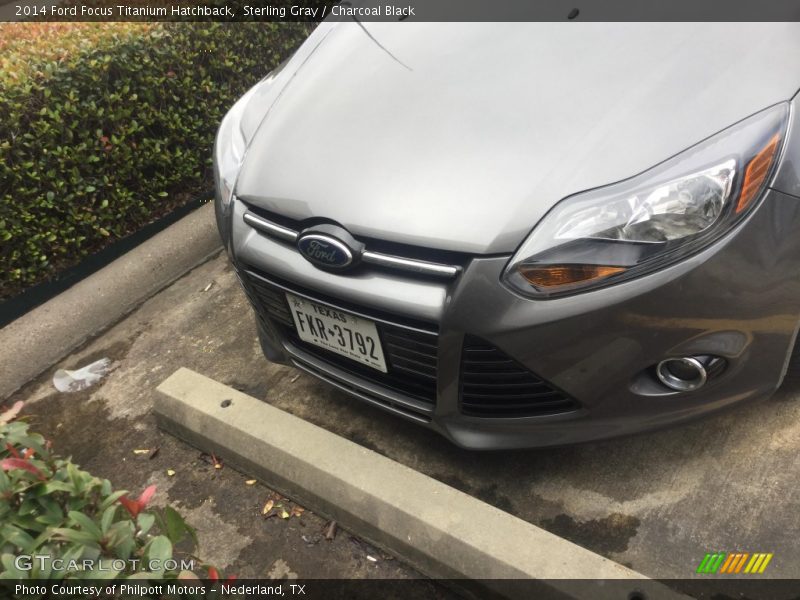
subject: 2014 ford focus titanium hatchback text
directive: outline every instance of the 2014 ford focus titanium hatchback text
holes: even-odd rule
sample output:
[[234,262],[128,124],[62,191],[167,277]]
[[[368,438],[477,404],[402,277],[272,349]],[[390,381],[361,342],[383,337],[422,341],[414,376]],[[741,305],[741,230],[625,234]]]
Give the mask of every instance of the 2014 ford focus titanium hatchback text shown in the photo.
[[322,23],[291,58],[245,94],[223,119],[215,144],[216,212],[221,236],[255,313],[263,351],[270,360],[291,364],[366,402],[432,428],[464,448],[498,448],[559,445],[643,431],[691,419],[774,392],[791,370],[800,314],[800,35],[798,24],[588,24],[348,23]]

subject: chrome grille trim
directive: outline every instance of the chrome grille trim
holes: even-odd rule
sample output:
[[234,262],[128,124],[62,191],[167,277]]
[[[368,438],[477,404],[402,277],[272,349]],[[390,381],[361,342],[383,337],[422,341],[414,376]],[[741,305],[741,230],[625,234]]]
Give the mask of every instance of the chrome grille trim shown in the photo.
[[[443,264],[391,255],[367,250],[362,253],[361,260],[366,263],[391,269],[432,276],[445,279],[453,279],[462,271],[460,266]],[[299,232],[268,220],[248,210],[243,215],[244,222],[261,232],[269,236],[286,242],[295,243],[299,236]]]
[[295,231],[290,229],[269,221],[248,211],[243,214],[244,222],[264,233],[282,240],[292,242],[296,242],[299,234]]
[[456,266],[427,262],[368,251],[364,251],[361,257],[362,261],[368,263],[395,269],[452,279],[459,273],[460,268]]

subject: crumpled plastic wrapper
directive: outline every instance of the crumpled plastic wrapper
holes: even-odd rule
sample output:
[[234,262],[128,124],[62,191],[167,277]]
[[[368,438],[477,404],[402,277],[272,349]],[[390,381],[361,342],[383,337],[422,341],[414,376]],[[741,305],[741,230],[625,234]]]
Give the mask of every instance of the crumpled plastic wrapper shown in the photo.
[[110,372],[112,361],[108,358],[103,358],[79,369],[73,370],[58,369],[55,373],[53,379],[53,384],[58,391],[68,393],[81,391],[93,385],[99,381]]

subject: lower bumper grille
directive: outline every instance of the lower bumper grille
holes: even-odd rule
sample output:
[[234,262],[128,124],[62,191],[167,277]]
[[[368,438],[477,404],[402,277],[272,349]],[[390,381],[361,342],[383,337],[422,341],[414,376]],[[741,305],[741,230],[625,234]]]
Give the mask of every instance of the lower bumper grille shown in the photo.
[[[424,404],[426,413],[430,413],[436,401],[438,337],[436,332],[388,323],[384,318],[357,311],[334,299],[327,299],[280,282],[273,282],[254,272],[245,269],[242,274],[244,284],[260,318],[269,320],[291,344],[317,359],[359,379],[368,381],[381,387]],[[333,306],[375,320],[376,325],[387,362],[388,373],[381,372],[301,340],[297,334],[285,294],[287,290],[315,301]]]
[[468,336],[465,340],[462,355],[461,378],[461,412],[467,416],[490,417],[525,417],[568,412],[578,408],[577,402],[549,384],[493,346],[477,338]]
[[[260,320],[267,322],[283,336],[290,351],[294,348],[301,350],[299,358],[303,368],[318,372],[319,376],[372,401],[386,405],[396,411],[429,420],[436,404],[438,368],[438,332],[429,329],[435,326],[397,317],[397,323],[387,320],[392,317],[384,313],[366,312],[356,306],[303,289],[248,268],[240,272],[244,288]],[[478,338],[467,336],[464,341],[461,364],[460,409],[465,416],[506,418],[536,416],[569,412],[580,408],[577,402],[506,355],[497,348]],[[286,291],[373,320],[376,325],[387,362],[388,373],[381,372],[301,340],[297,334],[286,297]],[[328,373],[318,371],[324,365],[331,367]],[[361,382],[359,389],[352,387],[357,382]],[[335,369],[339,378],[332,374]]]

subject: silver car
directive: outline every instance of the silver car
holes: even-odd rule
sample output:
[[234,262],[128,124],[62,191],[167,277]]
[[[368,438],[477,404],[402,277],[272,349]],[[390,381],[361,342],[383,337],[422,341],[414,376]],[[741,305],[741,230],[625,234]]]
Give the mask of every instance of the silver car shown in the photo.
[[348,23],[322,23],[293,57],[245,94],[222,120],[214,149],[219,231],[255,313],[263,351],[270,360],[290,364],[366,402],[436,430],[462,447],[481,449],[561,445],[644,431],[697,418],[775,392],[788,372],[800,372],[793,353],[800,315],[800,34],[797,23],[591,24]]

